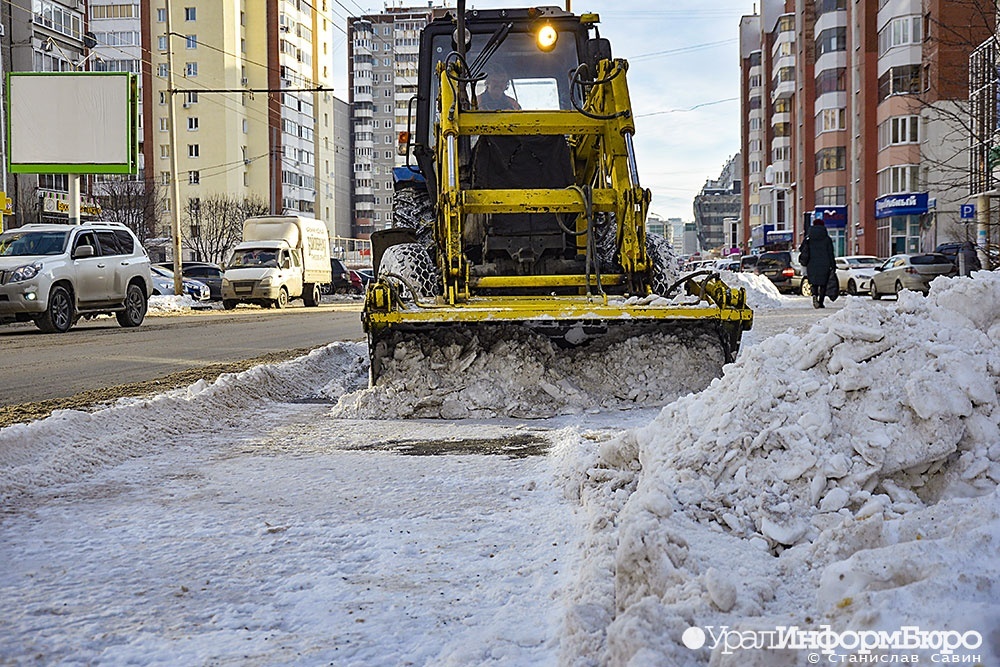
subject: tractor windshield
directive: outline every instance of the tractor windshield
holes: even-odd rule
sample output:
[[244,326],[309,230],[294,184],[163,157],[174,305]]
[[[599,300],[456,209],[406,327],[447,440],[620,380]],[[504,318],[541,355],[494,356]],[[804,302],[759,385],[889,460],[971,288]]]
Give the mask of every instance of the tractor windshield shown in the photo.
[[[483,110],[573,110],[570,95],[570,74],[579,64],[576,39],[578,35],[573,31],[561,31],[554,47],[546,52],[539,49],[534,33],[511,31],[499,48],[483,65],[480,73],[484,78],[476,82],[474,94],[477,108]],[[453,51],[451,35],[442,34],[434,36],[432,72],[437,62],[444,61]],[[466,60],[470,65],[475,62],[493,32],[473,33]],[[438,98],[439,78],[432,75],[430,100]],[[493,86],[491,79],[506,79],[506,86],[502,81]],[[433,138],[429,137],[429,145],[433,146]]]

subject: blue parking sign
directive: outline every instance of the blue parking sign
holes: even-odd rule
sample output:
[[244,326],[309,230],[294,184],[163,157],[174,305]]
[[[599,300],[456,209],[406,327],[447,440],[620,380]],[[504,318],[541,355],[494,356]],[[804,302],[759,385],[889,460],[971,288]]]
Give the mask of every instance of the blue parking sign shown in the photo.
[[960,219],[965,220],[970,220],[975,219],[976,209],[975,204],[961,204],[960,207]]

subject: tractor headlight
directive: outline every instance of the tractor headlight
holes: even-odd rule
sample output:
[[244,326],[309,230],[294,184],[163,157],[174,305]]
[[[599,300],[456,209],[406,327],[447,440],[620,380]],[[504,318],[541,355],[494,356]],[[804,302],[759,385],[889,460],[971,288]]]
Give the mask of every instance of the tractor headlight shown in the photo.
[[42,270],[43,266],[41,262],[35,262],[31,264],[21,266],[13,270],[9,279],[9,282],[17,282],[29,280],[35,278]]
[[539,49],[546,52],[550,51],[555,47],[558,37],[557,31],[549,24],[544,24],[538,31],[536,35],[536,41]]

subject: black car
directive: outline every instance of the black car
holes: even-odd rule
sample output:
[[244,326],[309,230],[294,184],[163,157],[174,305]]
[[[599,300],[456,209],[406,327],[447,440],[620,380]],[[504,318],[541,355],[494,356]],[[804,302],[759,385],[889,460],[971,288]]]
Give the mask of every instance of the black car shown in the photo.
[[808,296],[808,282],[804,279],[805,269],[798,263],[798,251],[771,251],[760,254],[753,269],[754,273],[766,276],[775,286],[779,292],[800,293]]
[[332,283],[324,290],[324,293],[344,293],[342,294],[357,293],[360,291],[354,284],[349,270],[341,259],[331,258]]
[[950,259],[957,269],[961,270],[960,260],[960,256],[964,258],[965,269],[966,273],[982,269],[975,244],[968,242],[961,242],[945,243],[937,246],[935,253],[944,255]]
[[[211,300],[222,300],[222,290],[223,270],[218,265],[206,262],[191,261],[182,263],[182,277],[199,281],[209,286]],[[158,265],[173,271],[173,263],[166,262]]]

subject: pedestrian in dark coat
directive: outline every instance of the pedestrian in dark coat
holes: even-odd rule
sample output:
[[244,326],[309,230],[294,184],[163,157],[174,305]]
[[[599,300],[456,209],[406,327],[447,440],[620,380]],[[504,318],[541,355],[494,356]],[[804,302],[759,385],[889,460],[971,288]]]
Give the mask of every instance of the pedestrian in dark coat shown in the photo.
[[803,259],[807,270],[807,278],[812,289],[813,307],[818,308],[824,308],[824,301],[828,294],[827,290],[831,272],[835,270],[835,255],[832,241],[825,227],[823,220],[815,219],[800,247],[800,254],[805,255]]

